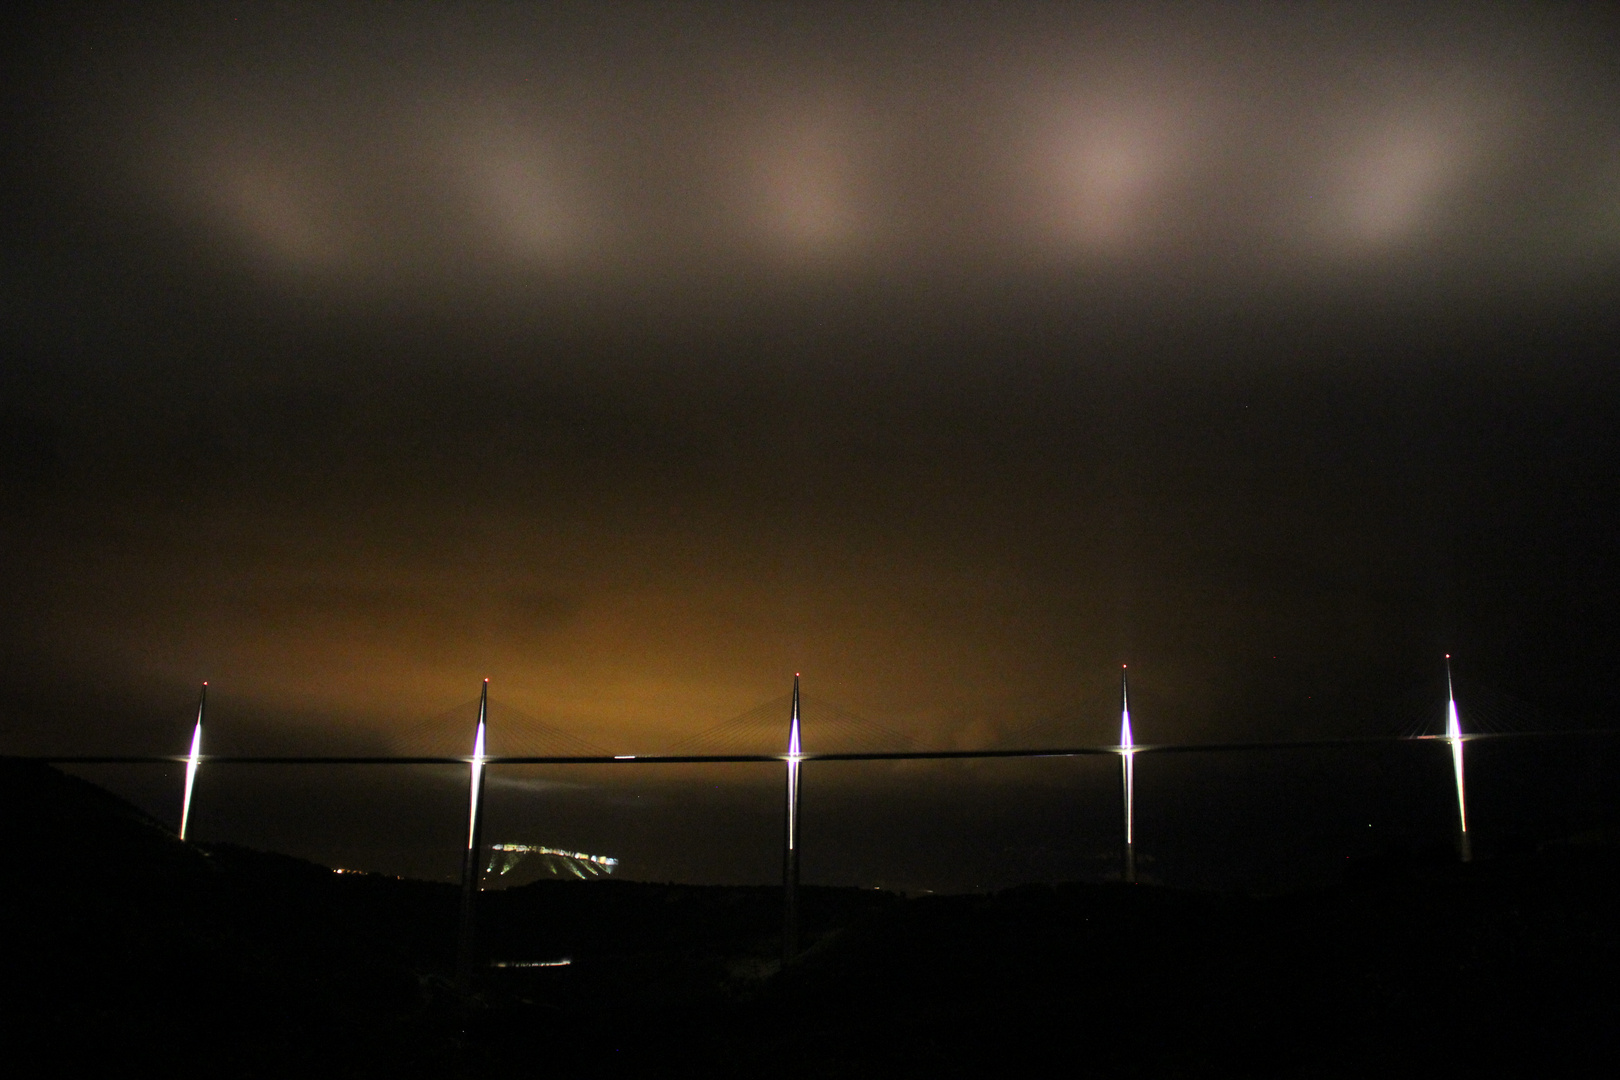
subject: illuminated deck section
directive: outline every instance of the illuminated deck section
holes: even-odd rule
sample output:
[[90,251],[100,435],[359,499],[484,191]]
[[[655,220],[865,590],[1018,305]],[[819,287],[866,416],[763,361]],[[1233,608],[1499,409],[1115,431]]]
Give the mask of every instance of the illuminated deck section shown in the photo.
[[[799,763],[837,761],[891,761],[970,760],[1120,756],[1121,748],[1117,743],[1029,748],[962,750],[922,750],[834,753],[800,752]],[[1274,751],[1450,741],[1447,735],[1375,735],[1208,743],[1138,744],[1132,747],[1132,755]],[[703,754],[694,755],[640,755],[622,758],[609,755],[483,756],[482,761],[486,767],[522,765],[620,765],[763,763],[788,761],[788,754]],[[256,766],[275,765],[393,766],[468,765],[473,757],[449,755],[200,755],[199,764]],[[17,755],[17,759],[57,765],[186,764],[188,757],[179,754]],[[1595,737],[1620,733],[1618,727],[1504,732],[1462,732],[1457,741]]]

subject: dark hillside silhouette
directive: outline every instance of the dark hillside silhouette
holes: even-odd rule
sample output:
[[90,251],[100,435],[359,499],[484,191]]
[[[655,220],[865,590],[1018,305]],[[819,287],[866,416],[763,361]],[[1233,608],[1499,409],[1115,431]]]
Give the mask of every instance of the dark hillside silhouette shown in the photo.
[[549,881],[481,895],[479,978],[467,999],[450,982],[457,891],[453,885],[333,872],[303,860],[228,846],[190,846],[107,792],[39,764],[0,759],[5,911],[4,1032],[15,1053],[71,1076],[98,1070],[189,1076],[526,1076],[553,1070],[573,1076],[1021,1076],[1056,1065],[1091,1075],[1328,1076],[1385,1073],[1573,1075],[1620,1063],[1620,935],[1614,931],[1620,855],[1599,835],[1462,867],[1438,853],[1397,852],[1351,866],[1338,888],[1261,898],[1114,885],[1030,885],[991,895],[907,898],[873,890],[806,888],[803,901],[804,954],[780,971],[780,891],[771,887],[711,887],[614,881]]

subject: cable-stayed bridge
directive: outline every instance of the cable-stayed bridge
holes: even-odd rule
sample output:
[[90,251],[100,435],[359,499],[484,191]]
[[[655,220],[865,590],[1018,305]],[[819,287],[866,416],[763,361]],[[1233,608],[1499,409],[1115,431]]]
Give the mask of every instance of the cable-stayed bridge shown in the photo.
[[896,729],[867,719],[839,705],[801,693],[797,675],[791,691],[651,754],[617,754],[490,698],[487,680],[478,698],[394,733],[398,753],[375,755],[206,754],[207,684],[203,685],[188,754],[31,754],[32,759],[60,765],[185,764],[179,836],[185,839],[199,769],[221,765],[328,765],[373,766],[452,765],[468,768],[468,825],[462,875],[462,978],[468,979],[476,894],[485,875],[510,870],[518,860],[534,854],[555,872],[560,867],[581,877],[613,872],[614,860],[535,845],[483,845],[484,772],[491,766],[782,763],[786,770],[783,828],[784,962],[797,954],[798,808],[802,768],[809,762],[945,761],[1093,757],[1116,757],[1120,762],[1121,878],[1135,881],[1135,759],[1142,755],[1253,752],[1403,743],[1438,743],[1447,750],[1455,783],[1458,855],[1471,859],[1463,748],[1474,740],[1592,736],[1611,729],[1553,730],[1535,707],[1483,687],[1471,687],[1465,726],[1450,675],[1448,656],[1446,697],[1413,701],[1398,730],[1386,734],[1219,742],[1167,743],[1138,742],[1132,723],[1129,686],[1122,669],[1119,691],[1120,740],[1102,745],[1063,738],[1074,727],[1072,713],[1050,717],[1013,732],[1010,745],[967,749],[928,748]]

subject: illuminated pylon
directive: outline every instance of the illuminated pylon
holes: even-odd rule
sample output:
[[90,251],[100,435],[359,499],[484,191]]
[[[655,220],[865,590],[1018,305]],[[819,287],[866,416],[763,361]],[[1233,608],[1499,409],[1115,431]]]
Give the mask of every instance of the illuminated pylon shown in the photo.
[[189,820],[196,778],[200,762],[202,733],[206,702],[207,683],[203,682],[201,690],[196,722],[187,761],[181,818],[178,837],[183,841],[187,838]]
[[1471,845],[1467,828],[1466,805],[1464,781],[1464,740],[1454,694],[1449,653],[1445,657],[1448,688],[1446,739],[1450,747],[1456,787],[1459,817],[1459,852],[1462,862],[1471,862]]
[[1124,664],[1122,667],[1122,705],[1120,747],[1124,812],[1123,878],[1128,883],[1136,882],[1136,872],[1134,850],[1134,760],[1135,748],[1130,718],[1128,698],[1128,680]]
[[799,776],[802,759],[800,724],[800,705],[799,676],[796,672],[794,681],[786,763],[785,839],[783,872],[784,894],[784,917],[783,962],[785,967],[797,953],[798,927],[799,843],[798,827],[799,805]]
[[461,905],[457,957],[457,981],[464,991],[469,988],[474,961],[475,909],[481,875],[481,845],[488,696],[488,679],[484,679],[481,695],[469,775],[469,813],[467,843],[463,864]]

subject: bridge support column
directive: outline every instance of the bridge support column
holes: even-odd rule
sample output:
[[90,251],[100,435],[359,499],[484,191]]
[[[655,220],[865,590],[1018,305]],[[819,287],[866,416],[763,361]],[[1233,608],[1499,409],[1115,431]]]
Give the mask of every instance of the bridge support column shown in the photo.
[[1446,738],[1450,748],[1458,803],[1458,844],[1460,861],[1467,863],[1473,859],[1467,825],[1464,779],[1464,742],[1453,688],[1449,653],[1446,659],[1448,689],[1448,705]]
[[204,682],[201,689],[196,722],[187,761],[181,818],[178,835],[182,841],[187,840],[189,821],[195,784],[200,764],[202,734],[206,703],[206,693],[208,683]]
[[1136,868],[1134,846],[1134,741],[1130,718],[1128,699],[1128,680],[1122,666],[1122,721],[1120,742],[1123,812],[1122,880],[1128,883],[1136,883]]
[[458,987],[464,992],[470,990],[476,962],[476,904],[481,882],[481,867],[488,683],[487,678],[483,685],[469,773],[469,813],[467,842],[462,871],[462,888],[456,960],[456,979]]
[[785,833],[783,875],[784,908],[783,967],[791,962],[798,952],[799,926],[798,894],[799,878],[799,785],[801,760],[799,675],[795,674],[786,764]]

